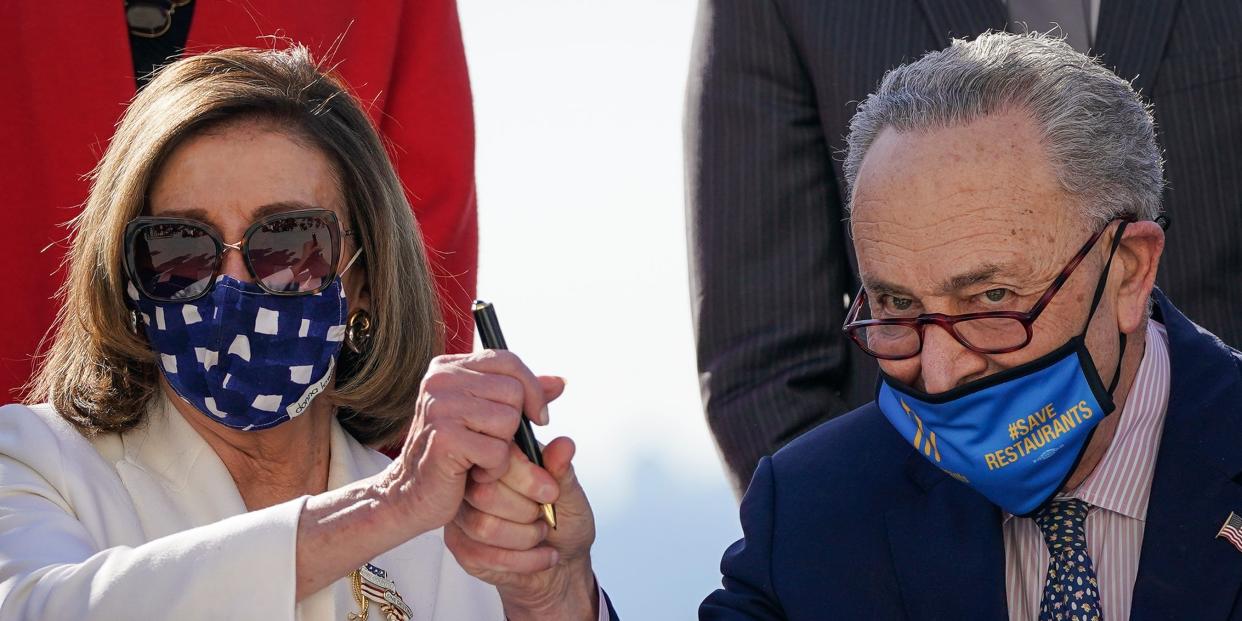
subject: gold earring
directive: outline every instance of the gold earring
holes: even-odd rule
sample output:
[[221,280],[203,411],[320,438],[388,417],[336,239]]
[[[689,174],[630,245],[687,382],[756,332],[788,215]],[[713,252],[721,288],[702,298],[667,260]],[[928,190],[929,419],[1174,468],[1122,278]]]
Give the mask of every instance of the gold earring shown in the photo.
[[372,322],[371,317],[365,309],[355,309],[348,317],[345,334],[344,345],[355,354],[362,354],[369,350],[372,336]]
[[138,310],[130,310],[130,321],[129,330],[136,336],[141,336],[142,328],[142,320]]

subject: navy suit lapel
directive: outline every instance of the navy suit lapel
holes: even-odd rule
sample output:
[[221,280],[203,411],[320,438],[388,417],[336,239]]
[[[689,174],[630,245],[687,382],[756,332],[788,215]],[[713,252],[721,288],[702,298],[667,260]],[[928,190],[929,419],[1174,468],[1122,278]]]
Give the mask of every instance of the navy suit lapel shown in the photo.
[[1104,64],[1126,80],[1134,79],[1133,87],[1146,97],[1150,97],[1150,92],[1172,28],[1180,0],[1108,0],[1101,3],[1096,37],[1092,52],[1101,56]]
[[917,0],[920,6],[935,38],[943,46],[948,46],[950,38],[971,38],[989,29],[1004,30],[1007,23],[1007,14],[1002,0]]
[[1133,619],[1177,618],[1212,620],[1228,618],[1242,589],[1242,552],[1215,536],[1231,511],[1242,514],[1242,375],[1236,358],[1224,345],[1188,320],[1158,290],[1155,295],[1169,336],[1172,379],[1168,410],[1155,470],[1133,603]]
[[904,608],[911,619],[1002,619],[1007,617],[1004,583],[1004,551],[1001,530],[1001,517],[997,508],[980,495],[945,475],[930,464],[918,453],[911,451],[906,471],[923,493],[906,496],[903,504],[886,514],[891,550]]

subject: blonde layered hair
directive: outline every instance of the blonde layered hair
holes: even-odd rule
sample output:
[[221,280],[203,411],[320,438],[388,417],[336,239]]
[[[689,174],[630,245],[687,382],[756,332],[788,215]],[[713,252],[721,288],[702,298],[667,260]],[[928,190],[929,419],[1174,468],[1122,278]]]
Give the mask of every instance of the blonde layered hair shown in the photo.
[[440,352],[443,339],[436,296],[419,230],[380,137],[359,104],[339,79],[321,70],[304,47],[296,46],[286,50],[231,49],[182,59],[167,67],[132,101],[93,176],[89,198],[81,214],[72,221],[72,245],[67,257],[68,277],[59,294],[62,304],[51,333],[53,340],[32,383],[28,401],[46,401],[85,434],[123,432],[141,424],[150,401],[159,394],[157,359],[144,338],[130,330],[123,242],[125,224],[144,212],[147,193],[168,154],[191,135],[226,123],[252,119],[268,122],[326,153],[334,164],[348,211],[348,222],[362,248],[374,327],[370,347],[325,396],[347,411],[339,421],[360,443],[377,444],[393,440],[410,419],[420,383],[432,357]]

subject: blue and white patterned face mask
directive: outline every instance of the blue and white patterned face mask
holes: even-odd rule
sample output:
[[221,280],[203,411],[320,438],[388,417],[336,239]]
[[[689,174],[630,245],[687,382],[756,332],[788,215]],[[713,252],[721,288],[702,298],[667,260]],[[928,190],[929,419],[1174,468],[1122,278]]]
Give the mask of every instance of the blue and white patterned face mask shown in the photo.
[[339,276],[321,293],[302,296],[271,296],[257,286],[222,275],[211,293],[191,303],[157,302],[144,297],[130,284],[129,295],[140,312],[150,346],[159,354],[161,371],[169,384],[183,399],[216,422],[242,431],[256,431],[273,427],[302,414],[310,404],[329,385],[345,332],[345,318],[348,306]]

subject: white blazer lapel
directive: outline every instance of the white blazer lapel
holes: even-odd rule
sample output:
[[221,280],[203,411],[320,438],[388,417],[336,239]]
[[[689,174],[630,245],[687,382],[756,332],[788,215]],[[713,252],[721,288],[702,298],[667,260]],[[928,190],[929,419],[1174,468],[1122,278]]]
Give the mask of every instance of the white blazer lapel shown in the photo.
[[245,512],[245,505],[228,471],[214,452],[167,399],[161,396],[151,405],[146,425],[123,436],[124,457],[117,465],[117,471],[133,500],[146,535],[152,539],[221,520]]

